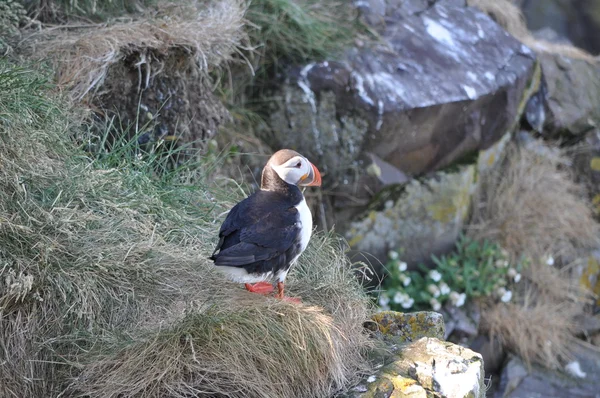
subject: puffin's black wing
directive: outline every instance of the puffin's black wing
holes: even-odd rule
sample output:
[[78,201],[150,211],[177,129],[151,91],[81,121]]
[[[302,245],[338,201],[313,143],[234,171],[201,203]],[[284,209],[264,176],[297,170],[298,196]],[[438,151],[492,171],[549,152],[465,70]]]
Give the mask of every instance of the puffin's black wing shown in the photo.
[[289,196],[280,193],[260,190],[255,193],[232,208],[221,227],[219,234],[220,240],[211,258],[216,265],[248,268],[248,272],[263,272],[272,271],[285,265],[297,239],[300,231],[298,224],[298,210],[294,207],[295,203]]

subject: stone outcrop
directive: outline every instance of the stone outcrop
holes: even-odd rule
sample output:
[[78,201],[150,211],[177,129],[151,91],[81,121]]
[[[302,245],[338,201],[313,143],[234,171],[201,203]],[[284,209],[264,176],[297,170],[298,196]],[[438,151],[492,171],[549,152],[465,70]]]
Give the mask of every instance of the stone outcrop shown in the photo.
[[518,357],[512,357],[503,370],[498,388],[494,396],[496,398],[529,398],[533,397],[556,398],[568,397],[573,398],[595,398],[599,396],[600,388],[600,380],[597,376],[600,372],[600,354],[595,350],[580,348],[574,354],[574,358],[571,362],[567,363],[562,371],[551,371],[534,365],[530,370]]
[[547,86],[547,100],[548,113],[543,132],[548,135],[553,135],[565,133],[572,135],[581,135],[590,131],[600,124],[600,63],[594,63],[587,60],[572,58],[557,54],[540,54],[539,58]]
[[374,375],[370,375],[345,396],[349,398],[428,397],[433,396],[443,398],[485,398],[485,391],[483,361],[480,355],[469,349],[443,341],[445,328],[443,317],[437,312],[400,313],[386,310],[374,315],[372,321],[367,323],[366,327],[389,344],[391,354],[384,359],[382,365]]
[[502,139],[488,149],[479,153],[470,164],[457,167],[453,170],[436,173],[428,179],[415,179],[400,187],[393,186],[380,192],[371,203],[371,209],[351,223],[346,232],[346,237],[353,249],[352,256],[360,259],[365,252],[364,259],[368,260],[372,255],[384,262],[389,250],[403,248],[403,260],[411,264],[428,261],[432,253],[439,254],[446,252],[452,248],[465,223],[477,183],[476,175],[493,166],[501,156],[510,137],[508,133]]
[[424,1],[387,2],[376,28],[380,31],[384,42],[375,44],[369,43],[349,51],[341,62],[326,61],[302,66],[291,72],[275,97],[269,123],[275,136],[269,139],[274,146],[291,146],[314,157],[331,179],[345,177],[352,183],[353,171],[367,153],[372,153],[406,173],[413,175],[440,169],[473,151],[488,147],[501,137],[514,120],[522,98],[522,93],[533,72],[534,56],[530,50],[508,34],[486,15],[457,1],[439,1],[433,3]]

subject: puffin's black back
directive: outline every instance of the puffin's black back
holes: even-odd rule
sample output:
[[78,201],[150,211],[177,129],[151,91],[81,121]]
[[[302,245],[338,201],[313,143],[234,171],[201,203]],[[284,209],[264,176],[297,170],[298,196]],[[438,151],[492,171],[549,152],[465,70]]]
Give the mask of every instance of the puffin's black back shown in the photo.
[[233,207],[220,229],[219,235],[220,240],[211,258],[217,266],[242,267],[250,274],[263,274],[270,271],[274,273],[282,269],[287,269],[292,259],[299,253],[300,245],[299,239],[300,231],[298,224],[298,210],[294,207],[303,200],[303,196],[298,187],[285,183],[285,187],[276,191],[259,190]]

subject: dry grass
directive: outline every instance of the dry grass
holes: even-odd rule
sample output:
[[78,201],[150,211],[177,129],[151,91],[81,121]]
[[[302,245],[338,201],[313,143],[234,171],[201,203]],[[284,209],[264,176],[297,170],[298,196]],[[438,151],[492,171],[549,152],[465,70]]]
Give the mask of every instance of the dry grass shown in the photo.
[[522,302],[490,306],[483,309],[483,326],[489,333],[491,338],[497,338],[500,343],[517,353],[527,364],[536,363],[551,369],[561,369],[564,361],[570,359],[572,354],[572,345],[575,341],[574,333],[575,327],[572,322],[571,311],[580,312],[570,302],[545,301],[542,296],[525,296]]
[[[528,268],[523,271],[525,283],[521,283],[516,303],[508,305],[501,304],[482,312],[483,324],[487,330],[527,361],[533,361],[549,367],[556,367],[568,354],[574,330],[574,318],[583,311],[585,295],[568,274],[568,267],[559,268],[559,264],[568,264],[599,244],[600,230],[582,190],[574,181],[565,165],[568,161],[557,148],[553,156],[546,154],[553,151],[540,142],[538,146],[542,151],[535,151],[511,145],[508,149],[502,167],[481,176],[478,205],[475,209],[469,232],[472,237],[491,240],[498,243],[509,252],[513,258],[524,256],[530,260]],[[548,255],[557,260],[554,266],[547,264]]]
[[155,181],[139,168],[87,158],[65,139],[70,131],[80,129],[80,121],[65,113],[65,104],[47,99],[45,85],[33,72],[0,63],[0,301],[0,397],[82,396],[113,397],[188,397],[193,394],[209,396],[322,397],[339,390],[355,378],[365,365],[363,354],[370,345],[361,325],[370,313],[369,303],[333,237],[317,234],[289,280],[290,294],[302,297],[304,304],[299,306],[247,294],[239,285],[225,281],[207,260],[223,213],[241,193],[220,190],[201,176],[195,185]]
[[519,7],[510,0],[467,0],[468,5],[479,9],[491,17],[508,32],[523,43],[536,52],[540,53],[557,54],[573,58],[586,60],[593,63],[598,62],[598,58],[579,48],[570,45],[553,43],[547,41],[534,38],[527,28],[524,17]]
[[214,2],[198,1],[189,2],[161,3],[153,13],[147,11],[145,15],[136,20],[106,24],[75,26],[66,25],[36,33],[25,42],[31,47],[29,51],[33,57],[40,59],[48,58],[57,72],[57,81],[59,86],[68,90],[76,100],[80,100],[100,89],[111,67],[129,57],[136,56],[135,64],[140,75],[149,80],[159,74],[165,72],[161,60],[169,55],[186,54],[180,61],[182,71],[192,66],[198,74],[204,75],[231,58],[245,39],[244,24],[243,20],[245,9],[242,2],[237,0],[218,0]]

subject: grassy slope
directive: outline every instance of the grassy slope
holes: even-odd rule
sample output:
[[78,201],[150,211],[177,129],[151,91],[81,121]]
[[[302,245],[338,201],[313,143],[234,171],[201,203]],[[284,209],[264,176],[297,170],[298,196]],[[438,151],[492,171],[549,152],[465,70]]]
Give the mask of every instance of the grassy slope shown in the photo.
[[67,137],[83,128],[82,121],[51,93],[52,89],[37,72],[2,63],[0,69],[0,295],[0,396],[15,397],[51,396],[65,390],[65,396],[83,394],[96,397],[137,396],[153,397],[224,394],[230,396],[323,396],[340,389],[352,380],[363,363],[362,354],[369,344],[362,331],[362,323],[369,313],[368,302],[332,237],[321,235],[315,237],[290,280],[290,292],[303,298],[305,305],[299,306],[251,295],[216,275],[207,259],[223,213],[240,194],[218,188],[196,175],[196,185],[182,184],[180,179],[156,180],[148,170],[155,166],[145,161],[114,156],[92,159],[73,146]]

